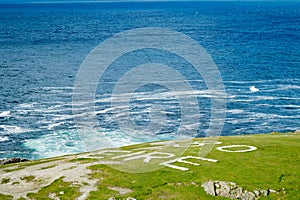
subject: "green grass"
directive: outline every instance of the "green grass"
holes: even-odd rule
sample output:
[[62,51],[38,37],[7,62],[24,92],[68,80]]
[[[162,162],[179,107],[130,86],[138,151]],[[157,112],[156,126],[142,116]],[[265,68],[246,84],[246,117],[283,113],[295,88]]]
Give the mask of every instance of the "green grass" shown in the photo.
[[[46,199],[50,199],[49,196],[50,193],[53,193],[62,200],[67,200],[76,199],[80,194],[78,187],[72,183],[66,182],[63,181],[63,177],[61,177],[61,178],[54,181],[54,182],[47,186],[41,189],[36,193],[29,193],[27,196],[31,199],[35,200]],[[63,192],[63,194],[60,193]]]
[[[280,192],[285,187],[286,195],[282,191],[277,195],[271,195],[264,199],[300,199],[300,173],[299,168],[300,158],[299,149],[300,139],[299,135],[279,134],[274,134],[270,135],[261,135],[237,137],[222,137],[218,140],[224,142],[220,145],[215,145],[214,149],[205,157],[218,160],[220,162],[214,163],[190,159],[189,161],[201,164],[201,166],[197,166],[181,163],[176,163],[177,166],[185,167],[191,169],[188,171],[181,171],[169,168],[165,168],[149,173],[136,174],[126,173],[114,169],[104,165],[96,165],[89,168],[94,169],[93,178],[104,178],[99,186],[97,191],[91,193],[88,199],[106,199],[113,196],[117,198],[123,198],[117,192],[107,189],[110,186],[116,186],[133,189],[133,192],[124,196],[125,197],[130,196],[139,199],[156,199],[160,198],[175,199],[194,199],[198,197],[202,199],[213,199],[202,190],[201,184],[209,180],[218,180],[236,182],[239,186],[251,191],[255,189],[273,189]],[[255,152],[237,153],[222,152],[216,149],[216,147],[230,145],[250,145],[258,148]],[[199,149],[195,148],[191,148],[184,155],[198,156]],[[95,171],[100,169],[101,173]],[[173,184],[171,183],[182,183],[180,184]],[[193,182],[195,185],[189,184]]]
[[0,194],[0,199],[3,200],[11,200],[14,198],[12,196]]

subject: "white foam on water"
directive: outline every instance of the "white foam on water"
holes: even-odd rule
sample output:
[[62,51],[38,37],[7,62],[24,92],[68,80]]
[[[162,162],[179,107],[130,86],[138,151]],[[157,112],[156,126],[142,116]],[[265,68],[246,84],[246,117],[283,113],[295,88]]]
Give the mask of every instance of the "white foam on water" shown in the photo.
[[[253,116],[247,115],[242,116],[245,118],[235,119],[232,120],[232,117],[231,119],[227,119],[227,123],[234,124],[239,124],[248,123],[252,121],[250,120],[255,118],[252,117]],[[252,118],[250,118],[251,116]]]
[[259,91],[259,89],[254,86],[251,86],[250,89],[250,91],[254,93]]
[[33,108],[35,104],[36,106],[36,103],[22,103],[24,104],[19,104],[18,107],[21,108]]
[[185,138],[186,140],[187,136],[176,135],[175,133],[165,134],[156,135],[152,134],[145,134],[144,132],[140,131],[136,131],[132,133],[129,134],[119,130],[115,130],[117,131],[113,131],[105,132],[104,137],[115,147],[119,147],[123,146],[136,144],[148,142],[166,140],[177,140]]
[[2,137],[0,137],[0,142],[4,142],[9,140],[10,139],[6,136]]
[[298,90],[300,89],[300,85],[292,85],[290,84],[286,85],[280,84],[282,85],[278,85],[278,87],[273,89],[265,90],[268,92],[278,91],[293,90]]
[[226,110],[226,112],[233,114],[241,114],[245,112],[244,110],[238,109],[233,109],[229,110]]
[[59,122],[57,123],[49,124],[47,127],[48,130],[51,130],[56,127],[64,124],[64,122]]
[[223,95],[223,91],[200,90],[191,90],[189,91],[178,91],[174,92],[170,91],[157,92],[138,92],[133,94],[131,93],[114,94],[113,98],[109,97],[106,98],[102,97],[98,99],[94,102],[80,102],[76,104],[73,104],[73,106],[81,106],[86,105],[90,103],[110,103],[112,100],[116,102],[122,102],[126,101],[127,97],[129,97],[140,101],[155,100],[170,100],[179,96],[184,99],[188,99],[194,96],[205,98],[235,98],[236,96],[237,95],[232,95],[224,97]]
[[73,87],[43,87],[40,89],[47,90],[72,90],[75,88]]
[[[273,79],[271,80],[259,80],[243,81],[222,81],[225,83],[241,84],[248,84],[246,85],[253,83],[253,84],[256,83],[267,83],[280,82],[283,80],[281,79]],[[300,79],[296,79],[294,78],[292,79],[284,79],[284,81],[289,82],[296,82],[297,80],[297,83]]]
[[83,152],[86,151],[85,145],[80,138],[84,137],[84,141],[100,141],[104,142],[98,145],[94,142],[92,149],[89,148],[89,150],[97,150],[113,147],[119,147],[129,145],[137,144],[147,142],[163,140],[168,140],[181,139],[184,137],[176,136],[175,134],[153,135],[149,135],[137,133],[130,134],[117,130],[115,131],[107,131],[95,133],[85,132],[81,132],[80,137],[77,131],[63,131],[53,132],[50,134],[44,135],[38,138],[26,140],[24,144],[27,148],[33,149],[35,150],[34,154],[36,159],[52,157]]
[[[117,115],[114,117],[118,117],[118,115],[123,115],[122,113],[128,109],[128,104],[115,107],[110,106],[112,98],[106,95],[103,96],[97,99],[93,102],[80,102],[76,105],[73,105],[72,102],[53,102],[48,106],[45,104],[38,103],[26,104],[22,104],[18,107],[24,109],[16,112],[23,115],[25,114],[29,114],[32,116],[37,115],[41,115],[47,117],[48,125],[41,127],[50,130],[56,127],[61,125],[65,122],[74,119],[78,119],[86,116],[106,114],[112,114]],[[146,108],[142,111],[139,111],[137,114],[148,112],[147,107],[152,107],[152,103],[141,102],[147,100],[167,100],[167,102],[160,102],[170,108],[173,104],[178,102],[172,100],[177,97],[173,92],[159,91],[154,92],[142,92],[134,93],[133,100],[135,100],[139,103],[129,103],[135,108]],[[193,91],[181,91],[177,94],[184,97],[182,98],[188,98],[192,96],[190,95],[195,95],[206,98],[218,98],[220,92],[216,91],[202,90],[197,90]],[[87,106],[91,105],[95,105],[95,110],[91,112],[86,112]],[[114,100],[122,102],[124,98],[121,98],[127,95],[133,95],[131,94],[118,94],[121,97]],[[97,103],[108,103],[105,106],[97,105]],[[51,90],[60,88],[47,87],[46,89]],[[162,113],[167,114],[165,110],[159,112]],[[71,88],[61,88],[64,89],[73,89]],[[232,96],[228,98],[233,98],[236,96]],[[197,105],[190,105],[191,107]],[[135,114],[132,111],[131,114]],[[75,110],[76,114],[73,113]]]
[[104,137],[111,145],[115,147],[119,147],[127,145],[131,145],[141,143],[148,140],[142,140],[144,139],[134,137],[134,134],[129,135],[124,133],[120,131],[113,131],[111,132],[107,132],[103,135],[106,137]]
[[274,100],[279,99],[279,97],[269,96],[256,96],[255,99],[256,101],[261,100]]
[[25,141],[24,145],[29,148],[35,150],[34,154],[35,154],[37,159],[40,158],[45,158],[58,156],[77,153],[86,151],[84,146],[81,142],[78,135],[77,136],[77,132],[73,132],[69,131],[69,132],[60,131],[58,132],[52,132],[54,133],[44,135],[39,138],[35,139],[30,139]]
[[56,115],[58,117],[53,118],[53,121],[57,122],[58,121],[63,121],[72,119],[77,118],[83,117],[86,116],[93,115],[96,113],[94,112],[88,112],[86,113],[74,114],[69,114],[71,115],[66,114]]
[[251,99],[237,99],[232,101],[240,102],[238,101],[242,102],[246,102],[249,101],[249,102],[253,101],[264,100],[299,100],[299,98],[294,97],[278,96],[255,96]]
[[238,120],[234,120],[234,118],[229,118],[231,119],[227,118],[226,121],[227,123],[234,124],[238,124],[241,122]]
[[[300,116],[298,115],[282,115],[270,113],[255,113],[251,112],[253,113],[249,113],[249,117],[251,117],[253,119],[299,119]],[[238,121],[241,121],[241,119],[238,119]]]
[[[2,154],[6,156],[10,155],[8,154],[12,155],[21,154],[25,152],[18,151],[14,151],[8,150],[10,151],[0,151],[0,154]],[[3,157],[0,159],[6,158],[10,158],[8,157]]]
[[0,128],[4,129],[4,132],[7,133],[12,134],[21,133],[33,131],[29,129],[25,129],[17,126],[5,125],[0,125]]
[[241,95],[239,98],[235,99],[234,98],[227,100],[230,102],[238,102],[242,103],[247,102],[252,102],[256,99],[238,99],[241,98]]
[[6,117],[10,116],[11,112],[9,111],[4,111],[0,113],[0,117]]
[[239,128],[232,131],[236,134],[243,134],[247,133],[247,130],[249,129],[245,128]]
[[292,109],[300,109],[300,105],[295,105],[291,104],[287,105],[273,105],[267,104],[270,106],[272,106],[280,108],[291,108],[291,111],[295,111]]

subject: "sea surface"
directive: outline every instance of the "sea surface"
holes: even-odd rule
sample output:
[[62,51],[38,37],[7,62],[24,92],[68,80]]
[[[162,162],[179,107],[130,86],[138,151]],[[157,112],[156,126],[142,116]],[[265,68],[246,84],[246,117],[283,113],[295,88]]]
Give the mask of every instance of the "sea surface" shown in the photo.
[[[226,94],[226,116],[221,135],[232,135],[266,133],[276,131],[294,131],[300,128],[300,2],[189,2],[99,3],[74,3],[0,4],[0,158],[13,157],[21,157],[35,159],[80,152],[87,150],[86,146],[80,139],[85,130],[77,122],[85,115],[95,115],[99,125],[89,128],[99,133],[104,141],[108,141],[113,147],[161,139],[173,139],[180,125],[181,117],[180,101],[164,84],[173,80],[171,76],[161,84],[149,84],[139,88],[132,94],[129,108],[131,120],[140,128],[133,133],[121,129],[116,121],[116,117],[122,117],[128,107],[111,106],[111,94],[116,83],[126,72],[136,65],[149,62],[168,64],[190,81],[197,95],[199,111],[199,115],[190,117],[192,121],[197,116],[196,127],[185,131],[194,133],[196,137],[204,137],[210,121],[211,99],[218,97],[208,90],[202,77],[197,75],[188,62],[166,52],[153,49],[147,49],[129,53],[112,64],[99,82],[93,104],[95,112],[79,114],[88,104],[73,105],[74,84],[79,68],[86,57],[98,44],[120,32],[136,28],[155,27],[170,29],[184,34],[197,41],[213,59],[223,80]],[[151,129],[147,129],[153,113],[166,115],[164,120],[156,120],[157,126],[162,128],[159,132],[151,134]],[[188,95],[194,94],[189,91],[184,91]],[[189,109],[193,109],[196,105],[190,105]],[[100,143],[98,148],[103,148]]]

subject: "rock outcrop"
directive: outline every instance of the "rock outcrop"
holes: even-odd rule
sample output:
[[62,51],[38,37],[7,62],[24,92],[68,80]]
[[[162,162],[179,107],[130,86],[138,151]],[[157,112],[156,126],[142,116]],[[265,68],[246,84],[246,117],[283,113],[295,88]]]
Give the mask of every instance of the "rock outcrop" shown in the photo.
[[28,159],[18,158],[6,158],[8,159],[4,159],[0,160],[0,165],[4,165],[9,164],[22,162],[29,161]]
[[259,198],[261,196],[268,196],[270,192],[271,193],[277,193],[276,191],[271,189],[265,190],[255,190],[252,192],[246,190],[240,187],[235,183],[231,182],[219,181],[209,181],[207,182],[206,182],[201,185],[207,194],[211,195],[212,196],[219,196],[232,199],[251,200],[255,200]]

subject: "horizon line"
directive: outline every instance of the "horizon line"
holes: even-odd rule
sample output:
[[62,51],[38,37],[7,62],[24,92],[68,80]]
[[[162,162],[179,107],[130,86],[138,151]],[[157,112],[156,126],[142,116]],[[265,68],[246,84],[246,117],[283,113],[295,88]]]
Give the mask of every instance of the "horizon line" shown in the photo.
[[107,3],[136,2],[241,2],[239,3],[246,2],[294,2],[300,2],[300,0],[56,0],[52,1],[50,0],[46,1],[42,1],[18,0],[2,1],[0,0],[0,4],[49,4],[54,3],[52,4],[59,3]]

